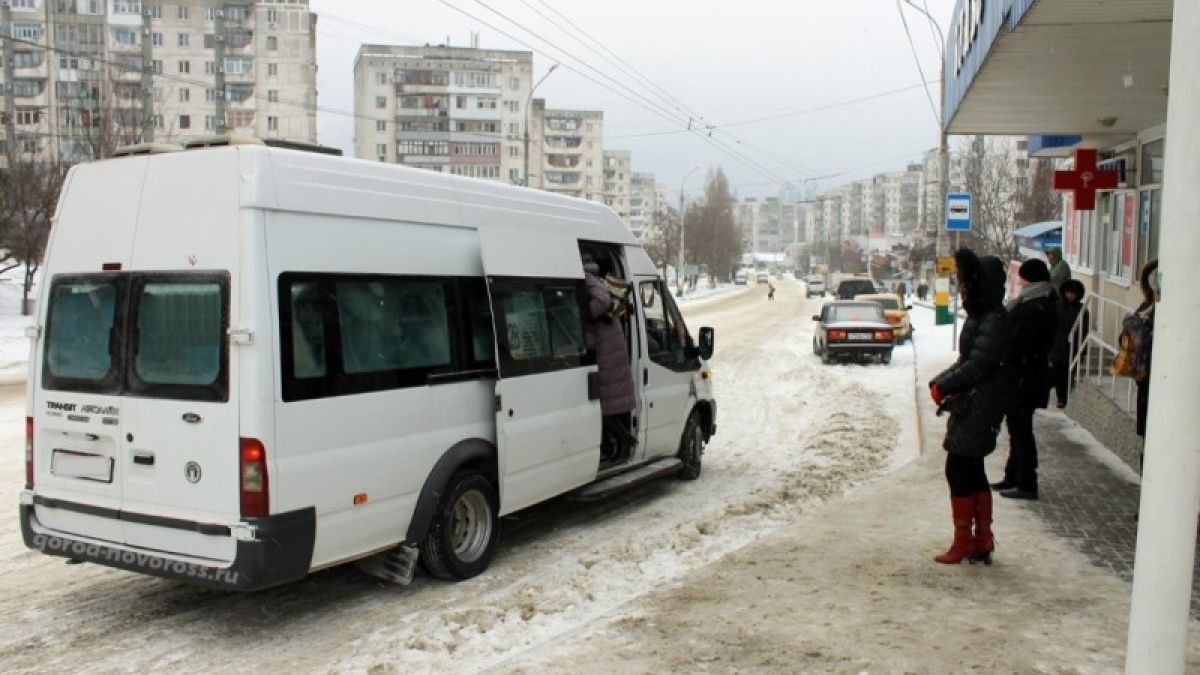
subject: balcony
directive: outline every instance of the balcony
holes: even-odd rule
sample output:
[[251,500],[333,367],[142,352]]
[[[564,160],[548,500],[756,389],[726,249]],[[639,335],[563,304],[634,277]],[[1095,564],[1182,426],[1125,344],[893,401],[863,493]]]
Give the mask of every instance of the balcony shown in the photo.
[[580,172],[568,172],[548,170],[544,172],[545,181],[552,187],[566,188],[571,187],[581,187],[583,180],[583,174]]
[[583,140],[581,136],[559,136],[547,135],[544,140],[546,147],[557,149],[575,150],[582,147]]
[[447,110],[439,108],[399,108],[396,112],[396,117],[398,120],[404,118],[447,118],[448,114]]
[[398,141],[444,141],[446,142],[458,140],[461,136],[458,132],[446,131],[411,131],[397,130],[394,137]]
[[450,117],[457,120],[484,121],[500,123],[502,114],[500,108],[453,108],[450,112]]
[[546,164],[551,167],[559,169],[571,169],[579,167],[581,163],[581,157],[577,155],[549,154],[546,157]]

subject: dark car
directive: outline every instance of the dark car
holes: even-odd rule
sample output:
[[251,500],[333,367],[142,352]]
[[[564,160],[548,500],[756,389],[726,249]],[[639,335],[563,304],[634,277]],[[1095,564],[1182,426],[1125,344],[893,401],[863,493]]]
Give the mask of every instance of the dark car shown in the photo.
[[829,364],[836,359],[854,359],[859,360],[877,358],[884,364],[890,363],[896,333],[885,317],[882,307],[877,302],[835,301],[824,306],[820,315],[813,316],[813,320],[818,322],[814,333],[813,344],[814,353],[822,358],[823,363]]
[[868,278],[853,278],[843,280],[839,283],[835,293],[838,300],[853,300],[858,294],[874,294],[878,292],[873,281]]

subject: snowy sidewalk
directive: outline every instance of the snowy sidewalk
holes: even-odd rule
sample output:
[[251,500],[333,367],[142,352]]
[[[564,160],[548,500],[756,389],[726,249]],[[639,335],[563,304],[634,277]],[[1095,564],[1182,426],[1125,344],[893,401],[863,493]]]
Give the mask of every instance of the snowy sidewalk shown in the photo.
[[[1128,580],[1093,561],[1074,544],[1078,540],[1044,514],[1060,501],[1078,521],[1097,518],[1084,504],[1071,504],[1070,494],[1103,499],[1103,486],[1089,484],[1077,464],[1064,464],[1057,439],[1071,437],[1082,449],[1073,456],[1096,471],[1108,471],[1102,450],[1083,442],[1066,418],[1040,419],[1039,431],[1045,435],[1045,503],[1019,503],[995,499],[995,530],[998,543],[994,565],[938,565],[931,560],[949,544],[952,529],[940,446],[945,424],[924,395],[918,397],[924,440],[921,458],[812,512],[786,530],[690,574],[682,582],[631,602],[618,618],[592,624],[546,650],[530,653],[508,664],[508,672],[742,672],[1120,672],[1123,667],[1130,589]],[[954,357],[936,346],[949,343],[949,327],[933,327],[919,309],[915,318],[919,340],[918,388]],[[1188,671],[1200,672],[1200,625],[1192,621]],[[988,462],[989,477],[998,480],[1007,451],[1005,436]]]

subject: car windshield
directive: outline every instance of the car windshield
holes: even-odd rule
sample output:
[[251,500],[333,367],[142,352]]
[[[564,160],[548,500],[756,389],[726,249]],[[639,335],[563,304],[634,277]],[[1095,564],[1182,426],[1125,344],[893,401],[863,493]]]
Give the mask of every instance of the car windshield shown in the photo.
[[858,304],[854,305],[837,305],[830,307],[827,316],[826,321],[833,322],[856,321],[880,321],[883,319],[882,310],[879,306],[866,304]]

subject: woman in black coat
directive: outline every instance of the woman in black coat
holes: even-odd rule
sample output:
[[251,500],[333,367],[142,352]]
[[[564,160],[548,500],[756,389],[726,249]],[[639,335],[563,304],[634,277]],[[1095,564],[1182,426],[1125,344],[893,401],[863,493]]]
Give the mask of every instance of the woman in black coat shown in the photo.
[[1002,481],[992,485],[1005,498],[1038,499],[1037,471],[1038,457],[1033,422],[1036,409],[1047,407],[1049,400],[1049,360],[1057,325],[1057,296],[1052,284],[1049,268],[1039,259],[1025,261],[1020,267],[1019,275],[1026,282],[1019,294],[1007,306],[1013,336],[1007,364],[1008,388],[1006,422],[1010,443],[1010,451]]
[[1005,405],[1004,361],[1010,349],[1010,325],[1003,301],[1006,274],[1003,263],[993,255],[980,259],[971,250],[961,249],[955,255],[958,282],[968,317],[959,340],[959,357],[957,362],[930,381],[931,395],[940,410],[951,413],[943,446],[947,452],[945,472],[949,487],[955,537],[949,549],[934,559],[939,563],[954,564],[966,558],[990,563],[995,541],[991,532],[992,502],[983,459],[994,450]]
[[[1090,315],[1084,304],[1086,289],[1080,281],[1071,279],[1062,284],[1059,290],[1060,295],[1056,333],[1050,357],[1051,370],[1058,408],[1065,408],[1068,402],[1071,380],[1071,362],[1078,355],[1090,329]],[[1072,331],[1077,322],[1082,323],[1082,332],[1076,336],[1076,343],[1071,345]],[[1079,319],[1081,312],[1083,319]]]

